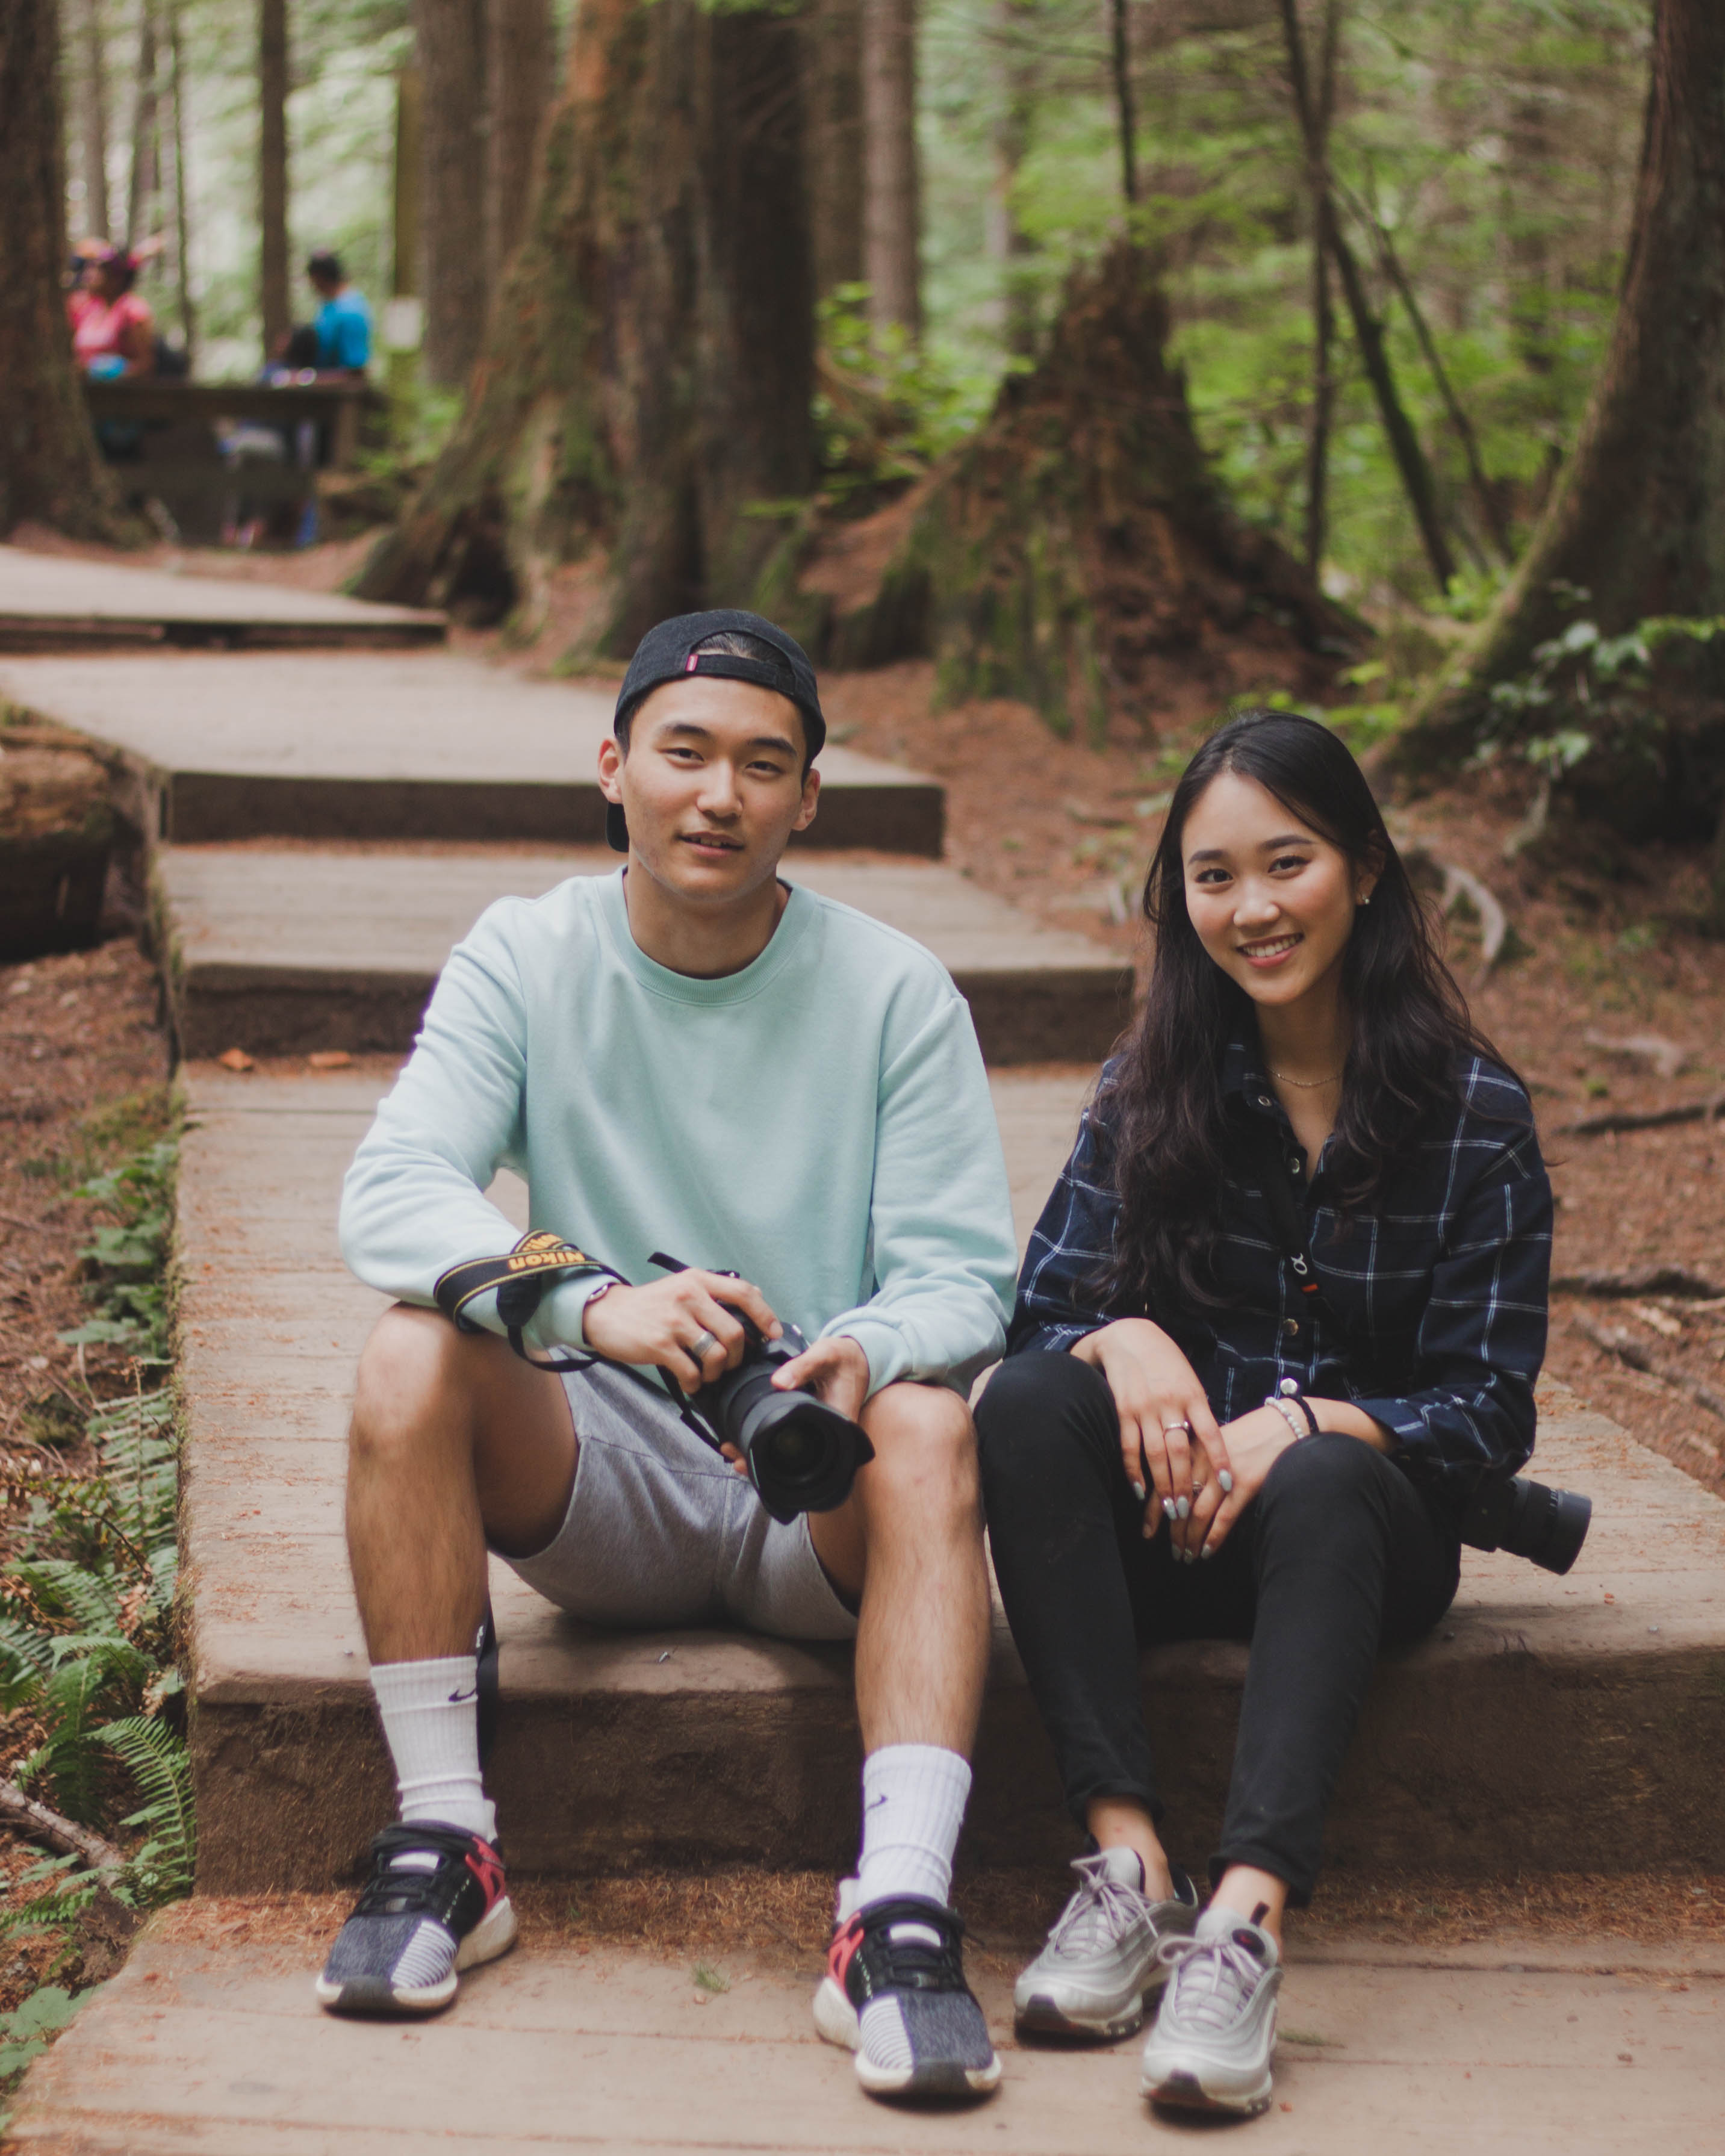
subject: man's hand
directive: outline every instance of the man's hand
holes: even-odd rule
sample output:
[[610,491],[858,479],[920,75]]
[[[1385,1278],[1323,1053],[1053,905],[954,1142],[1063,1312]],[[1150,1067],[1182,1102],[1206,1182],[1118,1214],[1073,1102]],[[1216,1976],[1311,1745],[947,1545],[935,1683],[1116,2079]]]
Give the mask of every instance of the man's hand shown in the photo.
[[1189,1517],[1197,1481],[1194,1460],[1209,1459],[1223,1471],[1230,1469],[1229,1451],[1192,1365],[1169,1336],[1147,1319],[1124,1319],[1102,1327],[1076,1342],[1069,1352],[1099,1369],[1107,1381],[1118,1416],[1122,1460],[1128,1482],[1144,1506],[1143,1532],[1152,1538],[1164,1516],[1177,1528]]
[[776,1389],[801,1389],[813,1393],[826,1404],[852,1420],[858,1419],[868,1394],[870,1374],[866,1354],[859,1342],[847,1336],[839,1335],[819,1338],[803,1353],[775,1373],[772,1382]]
[[[854,1420],[859,1418],[867,1392],[870,1373],[865,1353],[856,1342],[843,1336],[821,1339],[775,1373],[771,1383],[776,1389],[801,1389],[815,1394],[826,1404]],[[737,1472],[747,1476],[747,1465],[738,1448],[727,1443],[719,1448]]]
[[737,1313],[745,1313],[765,1337],[776,1340],[783,1330],[757,1287],[728,1276],[690,1269],[642,1286],[615,1286],[587,1306],[583,1319],[586,1346],[608,1360],[665,1368],[686,1394],[695,1392],[741,1361],[747,1337]]

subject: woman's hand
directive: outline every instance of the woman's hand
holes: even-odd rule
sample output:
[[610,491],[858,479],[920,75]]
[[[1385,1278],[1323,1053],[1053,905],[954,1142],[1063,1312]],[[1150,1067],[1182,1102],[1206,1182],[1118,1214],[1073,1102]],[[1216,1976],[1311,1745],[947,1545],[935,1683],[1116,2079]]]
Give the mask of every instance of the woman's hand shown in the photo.
[[1211,1469],[1197,1491],[1189,1517],[1174,1522],[1172,1530],[1175,1555],[1189,1561],[1214,1557],[1223,1545],[1240,1513],[1259,1492],[1276,1457],[1296,1441],[1286,1417],[1275,1407],[1262,1406],[1230,1421],[1222,1431],[1232,1486],[1224,1490],[1214,1453]]
[[[1098,1369],[1109,1384],[1119,1419],[1122,1454],[1127,1481],[1145,1507],[1143,1532],[1150,1539],[1164,1516],[1178,1530],[1191,1515],[1194,1495],[1194,1439],[1209,1461],[1212,1486],[1220,1476],[1232,1480],[1229,1448],[1193,1368],[1175,1343],[1162,1329],[1147,1319],[1123,1319],[1101,1328],[1074,1344],[1070,1353]],[[1147,1466],[1153,1488],[1145,1488]]]

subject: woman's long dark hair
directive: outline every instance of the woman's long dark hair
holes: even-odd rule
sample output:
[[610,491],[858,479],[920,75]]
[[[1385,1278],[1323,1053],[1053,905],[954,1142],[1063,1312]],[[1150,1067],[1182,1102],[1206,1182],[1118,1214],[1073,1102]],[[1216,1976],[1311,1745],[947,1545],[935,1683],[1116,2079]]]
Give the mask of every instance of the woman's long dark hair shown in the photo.
[[1231,1039],[1258,1045],[1254,1004],[1205,952],[1187,912],[1182,839],[1188,817],[1210,783],[1225,771],[1259,783],[1304,823],[1377,876],[1369,906],[1358,914],[1343,957],[1343,988],[1354,1024],[1335,1133],[1335,1165],[1344,1210],[1368,1208],[1420,1125],[1430,1113],[1457,1106],[1457,1060],[1469,1050],[1502,1061],[1476,1029],[1436,947],[1430,920],[1396,850],[1363,772],[1339,737],[1319,722],[1297,713],[1254,709],[1233,718],[1200,747],[1177,784],[1143,893],[1142,911],[1157,934],[1147,1003],[1120,1053],[1100,1106],[1109,1126],[1122,1224],[1106,1284],[1112,1297],[1139,1306],[1157,1296],[1212,1306],[1221,1300],[1214,1274],[1228,1136],[1220,1059]]

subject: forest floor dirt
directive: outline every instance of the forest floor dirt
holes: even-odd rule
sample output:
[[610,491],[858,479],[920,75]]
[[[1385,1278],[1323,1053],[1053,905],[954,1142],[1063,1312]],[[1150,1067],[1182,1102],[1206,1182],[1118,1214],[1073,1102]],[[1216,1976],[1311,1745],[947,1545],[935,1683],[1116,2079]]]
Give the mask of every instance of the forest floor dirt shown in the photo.
[[[93,1464],[84,1428],[94,1407],[131,1390],[129,1359],[106,1345],[66,1346],[58,1337],[89,1317],[80,1254],[101,1211],[77,1191],[86,1178],[162,1135],[167,1123],[169,1060],[155,969],[128,932],[95,948],[0,968],[0,1555],[9,1555],[28,1512],[34,1473],[76,1473]],[[36,1938],[0,1950],[0,2012],[12,2008],[44,1979],[57,1949],[52,1938]],[[0,1775],[9,1777],[44,1732],[25,1709],[0,1717]],[[39,1852],[11,1833],[0,1833],[0,1902],[18,1892],[20,1876],[40,1861]]]

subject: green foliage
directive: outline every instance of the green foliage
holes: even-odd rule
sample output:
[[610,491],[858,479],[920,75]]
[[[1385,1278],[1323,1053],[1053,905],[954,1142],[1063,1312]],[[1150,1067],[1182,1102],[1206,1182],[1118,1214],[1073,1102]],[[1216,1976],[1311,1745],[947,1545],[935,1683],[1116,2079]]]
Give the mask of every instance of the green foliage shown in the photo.
[[897,325],[881,333],[872,330],[867,316],[868,286],[843,285],[819,305],[819,361],[814,410],[820,442],[823,492],[830,503],[862,514],[922,476],[933,461],[981,424],[993,400],[999,381],[996,369],[945,364],[928,346],[919,348]]
[[1561,635],[1537,646],[1525,673],[1494,685],[1491,691],[1491,726],[1478,755],[1487,762],[1507,749],[1537,767],[1553,781],[1562,780],[1602,751],[1651,761],[1656,757],[1669,721],[1656,679],[1661,653],[1698,649],[1725,634],[1725,617],[1645,619],[1623,634],[1606,638],[1589,619],[1573,621]]
[[59,1337],[68,1344],[105,1342],[126,1348],[141,1362],[157,1365],[168,1360],[170,1318],[166,1261],[172,1222],[172,1184],[177,1142],[168,1137],[128,1157],[116,1168],[80,1185],[78,1194],[108,1209],[116,1216],[113,1224],[100,1227],[79,1255],[98,1273],[90,1295],[101,1306],[98,1316]]
[[[142,1145],[80,1186],[108,1215],[81,1255],[95,1276],[88,1289],[95,1314],[70,1340],[118,1340],[131,1350],[136,1388],[131,1396],[91,1408],[85,1432],[94,1463],[74,1471],[33,1473],[13,1486],[15,1553],[0,1576],[0,1710],[28,1716],[43,1732],[14,1778],[73,1820],[100,1825],[123,1790],[141,1800],[120,1823],[144,1835],[122,1870],[96,1875],[69,1856],[48,1858],[23,1876],[43,1892],[0,1907],[0,1938],[48,1933],[59,1940],[57,1968],[72,1958],[79,1922],[100,1893],[140,1910],[190,1891],[197,1850],[189,1758],[177,1726],[182,1682],[175,1666],[172,1615],[177,1576],[177,1445],[172,1386],[143,1390],[143,1373],[165,1365],[172,1350],[169,1262],[176,1139],[167,1135]],[[18,2009],[0,2045],[0,2078],[24,2066],[76,2003],[50,1987]]]
[[19,2072],[46,2047],[49,2038],[64,2029],[74,2017],[82,2002],[59,1986],[49,1985],[40,1987],[17,2008],[0,2015],[0,2082]]

